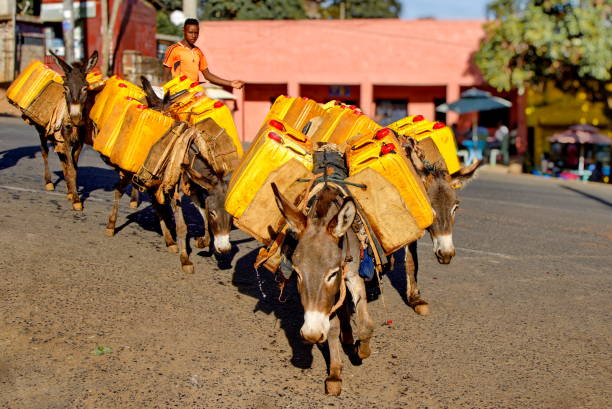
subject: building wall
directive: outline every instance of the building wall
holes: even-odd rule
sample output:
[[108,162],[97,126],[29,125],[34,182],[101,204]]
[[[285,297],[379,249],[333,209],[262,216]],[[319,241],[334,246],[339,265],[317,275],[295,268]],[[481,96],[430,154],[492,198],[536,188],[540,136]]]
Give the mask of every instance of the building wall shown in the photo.
[[[272,84],[279,85],[277,91],[294,96],[307,96],[322,102],[333,98],[355,102],[367,115],[376,116],[376,100],[389,99],[401,104],[405,99],[408,113],[420,113],[431,119],[435,119],[435,103],[458,99],[462,87],[479,86],[484,83],[472,60],[472,55],[477,50],[483,34],[482,21],[447,21],[429,20],[407,21],[392,19],[356,19],[350,20],[252,21],[203,22],[197,44],[205,54],[212,72],[226,79],[242,79],[248,83],[245,92],[236,92],[238,99],[237,125],[244,140],[249,141],[254,137],[270,104],[268,97],[255,100],[251,97],[259,86],[268,90]],[[458,117],[451,113],[446,119],[450,122],[456,122]]]

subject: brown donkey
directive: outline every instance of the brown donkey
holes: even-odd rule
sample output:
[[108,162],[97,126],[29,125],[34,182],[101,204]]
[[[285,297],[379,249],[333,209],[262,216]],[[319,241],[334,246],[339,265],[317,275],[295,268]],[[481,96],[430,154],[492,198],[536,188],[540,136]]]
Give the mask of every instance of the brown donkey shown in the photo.
[[62,165],[68,192],[67,197],[72,203],[73,209],[79,211],[83,209],[77,190],[77,169],[78,159],[87,134],[91,129],[91,124],[89,120],[89,111],[93,105],[94,98],[98,91],[90,91],[86,77],[88,72],[97,64],[98,54],[95,50],[84,64],[79,62],[68,64],[51,52],[52,56],[64,72],[63,83],[66,107],[64,116],[61,120],[61,128],[49,134],[45,128],[39,125],[35,125],[36,129],[39,134],[44,165],[45,189],[54,191],[54,185],[51,180],[48,162],[49,142],[53,143],[53,148],[58,155]]
[[[456,253],[452,237],[456,211],[460,203],[457,193],[458,189],[463,188],[471,179],[483,161],[477,161],[470,165],[463,167],[451,176],[442,163],[431,164],[425,159],[423,154],[418,148],[418,144],[410,137],[405,144],[406,151],[408,155],[422,179],[434,212],[434,220],[428,230],[433,243],[433,252],[440,264],[449,264]],[[429,311],[428,303],[421,297],[417,282],[418,268],[417,241],[405,246],[405,264],[408,288],[407,295],[409,305],[420,315],[427,315]]]
[[[277,205],[287,222],[290,231],[297,239],[297,244],[291,256],[291,260],[297,279],[297,285],[304,312],[304,323],[300,331],[302,338],[307,342],[321,344],[328,341],[330,356],[329,376],[325,379],[325,392],[336,396],[341,393],[342,382],[341,377],[342,366],[340,337],[342,328],[350,328],[344,309],[346,286],[350,292],[355,305],[358,343],[357,354],[363,360],[370,355],[369,343],[373,333],[374,325],[368,313],[365,284],[358,272],[360,242],[352,228],[357,209],[351,199],[344,199],[340,189],[326,183],[316,194],[307,216],[286,199],[278,190],[275,184],[272,185]],[[343,342],[352,343],[352,335],[343,332]]]
[[[214,239],[212,249],[218,253],[225,254],[230,253],[231,245],[229,238],[232,224],[231,216],[223,209],[228,186],[228,182],[224,175],[214,172],[201,151],[196,146],[193,140],[187,150],[184,163],[179,170],[180,174],[175,185],[168,193],[161,192],[159,185],[147,189],[154,208],[158,216],[166,245],[170,252],[179,253],[182,270],[186,273],[194,273],[194,268],[187,252],[187,227],[184,217],[181,203],[184,192],[188,193],[203,219],[204,227],[204,236],[196,239],[196,246],[202,248],[208,246],[211,242],[211,232]],[[121,169],[109,162],[107,158],[102,158],[119,172],[119,179],[115,190],[113,206],[106,229],[107,236],[114,236],[115,230],[119,201],[133,178],[133,173]],[[147,100],[150,107],[155,109],[162,110],[171,102],[169,98],[162,100],[155,95],[147,79],[143,79],[143,88],[147,95]],[[171,219],[168,209],[167,203],[170,203],[174,216],[178,246],[169,228]],[[196,134],[195,138],[202,138]]]

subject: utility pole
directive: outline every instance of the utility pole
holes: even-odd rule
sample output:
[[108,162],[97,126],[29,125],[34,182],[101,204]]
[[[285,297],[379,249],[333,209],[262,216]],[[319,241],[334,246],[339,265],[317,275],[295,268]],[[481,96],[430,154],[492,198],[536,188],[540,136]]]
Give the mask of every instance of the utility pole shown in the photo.
[[74,9],[72,0],[63,0],[63,18],[62,25],[64,42],[64,46],[65,52],[64,59],[70,64],[74,62]]
[[197,1],[195,0],[183,0],[183,12],[186,18],[197,18]]

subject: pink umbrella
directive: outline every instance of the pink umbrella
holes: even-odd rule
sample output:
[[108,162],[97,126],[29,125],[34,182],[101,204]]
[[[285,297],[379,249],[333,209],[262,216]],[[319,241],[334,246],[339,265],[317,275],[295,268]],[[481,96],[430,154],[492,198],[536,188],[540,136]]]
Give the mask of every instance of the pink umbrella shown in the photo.
[[599,132],[599,129],[594,126],[586,124],[572,125],[569,129],[563,132],[555,134],[549,137],[549,141],[565,144],[573,144],[575,143],[580,144],[580,148],[579,171],[584,172],[584,144],[605,145],[612,145],[612,138],[609,137]]

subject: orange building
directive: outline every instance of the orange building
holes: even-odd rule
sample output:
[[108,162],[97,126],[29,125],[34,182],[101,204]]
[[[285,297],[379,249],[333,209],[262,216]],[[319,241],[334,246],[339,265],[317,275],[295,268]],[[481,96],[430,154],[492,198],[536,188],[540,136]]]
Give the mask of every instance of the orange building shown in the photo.
[[[444,120],[449,124],[457,122],[460,128],[469,128],[473,116],[459,117],[455,114],[436,114],[435,106],[458,99],[461,92],[473,86],[488,90],[472,60],[483,34],[482,21],[462,21],[375,19],[354,19],[348,20],[248,21],[202,22],[198,45],[206,55],[211,71],[225,78],[241,79],[247,82],[244,90],[234,91],[237,100],[235,118],[239,133],[246,142],[252,140],[272,102],[278,95],[303,96],[323,102],[334,98],[358,105],[367,114],[385,125],[409,114],[421,113],[430,119]],[[514,101],[512,109],[480,114],[479,124],[493,126],[500,118],[513,127],[523,121],[519,116],[521,101],[514,93],[493,93]]]

